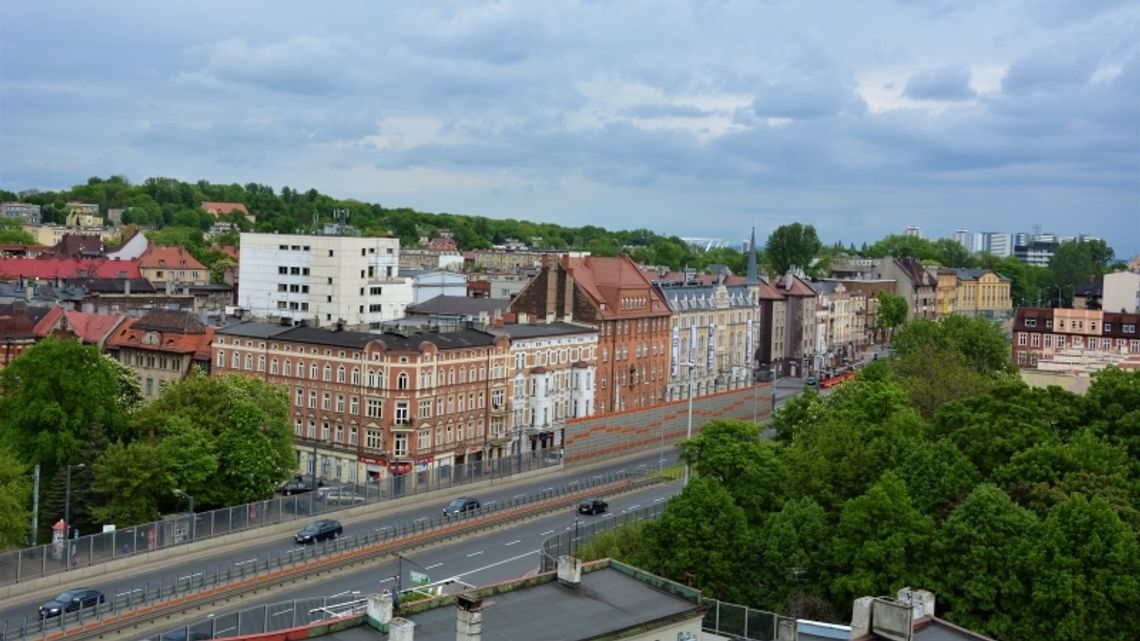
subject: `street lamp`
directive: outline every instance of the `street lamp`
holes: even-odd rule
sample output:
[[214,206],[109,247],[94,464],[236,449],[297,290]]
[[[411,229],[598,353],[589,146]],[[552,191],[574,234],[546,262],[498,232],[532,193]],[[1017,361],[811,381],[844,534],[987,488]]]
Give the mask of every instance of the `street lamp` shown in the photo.
[[774,420],[774,414],[776,407],[776,389],[775,385],[777,373],[775,365],[770,368],[770,379],[771,383],[770,386],[771,397],[770,420]]
[[[688,400],[686,440],[691,439],[692,428],[693,424],[693,375],[695,367],[695,363],[688,362]],[[690,477],[690,462],[686,460],[684,471],[683,487],[687,487]]]
[[190,517],[189,530],[189,540],[194,541],[195,528],[194,497],[179,489],[174,489],[173,493],[177,496],[188,500]]
[[71,478],[73,468],[79,469],[83,469],[87,466],[83,463],[76,465],[67,465],[66,472],[64,518],[64,527],[65,559],[68,570],[71,566],[71,549],[72,545],[70,541],[72,526],[70,519]]

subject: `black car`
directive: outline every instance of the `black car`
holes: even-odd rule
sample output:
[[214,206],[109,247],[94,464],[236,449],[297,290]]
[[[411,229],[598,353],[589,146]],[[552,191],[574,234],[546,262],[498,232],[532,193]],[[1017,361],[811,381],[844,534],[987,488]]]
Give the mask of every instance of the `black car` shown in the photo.
[[608,507],[608,503],[600,498],[583,499],[578,506],[578,512],[582,514],[589,514],[591,515],[605,512]]
[[342,525],[338,521],[329,519],[327,520],[320,520],[312,523],[295,535],[295,541],[302,544],[313,543],[329,539],[336,539],[342,534],[343,530]]
[[42,618],[58,616],[65,612],[71,612],[86,608],[92,607],[105,602],[104,594],[99,590],[91,588],[77,588],[63,592],[39,607],[39,613]]
[[311,492],[316,489],[324,486],[323,481],[319,480],[314,481],[311,479],[307,479],[301,475],[297,475],[292,479],[282,484],[277,489],[286,496],[303,493]]
[[464,513],[477,510],[482,506],[477,499],[469,497],[461,497],[451,501],[443,510],[444,517],[458,516]]

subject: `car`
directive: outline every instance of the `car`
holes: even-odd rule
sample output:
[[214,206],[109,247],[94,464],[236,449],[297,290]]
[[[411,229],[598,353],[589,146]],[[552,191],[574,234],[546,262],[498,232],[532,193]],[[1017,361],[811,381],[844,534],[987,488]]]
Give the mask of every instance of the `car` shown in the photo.
[[303,544],[314,543],[329,539],[337,539],[343,532],[343,528],[340,522],[330,519],[326,519],[313,522],[305,528],[295,534],[295,542]]
[[318,498],[329,503],[360,503],[366,500],[364,497],[347,488],[322,488],[318,493]]
[[806,377],[805,376],[804,381],[805,387],[819,387],[819,382],[817,377],[810,375]]
[[453,500],[443,508],[443,513],[445,517],[459,516],[465,513],[474,511],[480,509],[481,505],[477,499],[470,497],[461,497]]
[[602,499],[598,498],[590,498],[580,501],[578,508],[578,513],[583,514],[588,514],[592,515],[606,512],[608,507],[608,503]]
[[317,480],[314,484],[311,479],[307,479],[301,475],[297,475],[292,479],[281,484],[277,490],[286,496],[303,493],[311,492],[316,489],[324,486],[323,481]]
[[38,607],[41,618],[55,617],[67,612],[71,612],[86,608],[92,607],[105,602],[105,597],[102,591],[92,588],[74,588],[58,595],[51,600]]

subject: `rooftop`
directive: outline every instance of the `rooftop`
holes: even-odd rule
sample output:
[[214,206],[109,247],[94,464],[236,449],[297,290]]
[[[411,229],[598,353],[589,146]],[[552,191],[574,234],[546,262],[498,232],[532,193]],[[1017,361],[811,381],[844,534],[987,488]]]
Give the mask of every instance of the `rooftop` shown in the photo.
[[475,298],[463,296],[452,296],[440,295],[421,303],[407,306],[406,311],[407,315],[455,315],[471,317],[476,317],[483,313],[492,316],[498,313],[505,312],[510,303],[508,299],[484,298]]
[[583,326],[565,322],[558,321],[549,323],[525,324],[508,324],[493,329],[497,332],[501,332],[513,339],[525,339],[529,338],[578,334],[598,334],[597,328]]

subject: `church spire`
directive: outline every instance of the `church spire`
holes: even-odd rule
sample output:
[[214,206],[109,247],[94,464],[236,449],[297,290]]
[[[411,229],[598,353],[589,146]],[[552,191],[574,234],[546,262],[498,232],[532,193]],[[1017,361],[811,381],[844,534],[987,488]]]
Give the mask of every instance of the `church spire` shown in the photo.
[[746,283],[751,285],[758,284],[758,280],[755,241],[755,229],[753,225],[751,232],[751,237],[749,245],[749,251],[747,267]]

